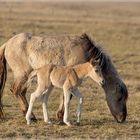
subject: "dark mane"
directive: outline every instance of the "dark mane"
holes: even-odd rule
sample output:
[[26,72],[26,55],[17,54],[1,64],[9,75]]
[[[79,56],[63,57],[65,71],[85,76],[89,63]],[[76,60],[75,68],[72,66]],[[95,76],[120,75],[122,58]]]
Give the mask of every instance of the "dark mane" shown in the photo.
[[102,70],[106,70],[108,66],[107,60],[108,62],[108,56],[105,54],[100,46],[96,45],[97,44],[93,41],[91,39],[87,34],[82,34],[84,35],[80,35],[82,36],[80,37],[84,45],[85,47],[86,45],[87,50],[86,57],[87,61],[90,61],[91,59],[95,60],[99,60],[99,64]]

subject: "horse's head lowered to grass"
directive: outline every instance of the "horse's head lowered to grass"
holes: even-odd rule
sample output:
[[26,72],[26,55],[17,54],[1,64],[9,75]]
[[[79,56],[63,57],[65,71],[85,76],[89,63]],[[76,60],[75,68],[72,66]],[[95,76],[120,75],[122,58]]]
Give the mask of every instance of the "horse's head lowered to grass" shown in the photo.
[[102,51],[103,50],[99,47],[97,47],[97,45],[89,39],[89,38],[86,34],[82,36],[85,44],[87,45],[83,45],[89,48],[87,52],[86,57],[89,61],[92,59],[94,59],[99,62],[99,67],[101,68],[102,74],[105,80],[102,86],[103,90],[104,89],[106,96],[106,100],[110,110],[112,114],[117,121],[117,122],[121,122],[125,121],[127,114],[127,108],[126,103],[128,95],[127,87],[121,79],[112,62],[108,55]]
[[106,81],[104,85],[103,84],[103,88],[106,94],[106,100],[112,114],[117,121],[118,122],[124,122],[126,118],[127,114],[127,110],[126,103],[128,97],[128,93],[127,88],[123,81],[121,79],[114,67],[110,59],[108,57],[106,61],[108,62],[106,67],[108,67],[103,70],[105,81]]

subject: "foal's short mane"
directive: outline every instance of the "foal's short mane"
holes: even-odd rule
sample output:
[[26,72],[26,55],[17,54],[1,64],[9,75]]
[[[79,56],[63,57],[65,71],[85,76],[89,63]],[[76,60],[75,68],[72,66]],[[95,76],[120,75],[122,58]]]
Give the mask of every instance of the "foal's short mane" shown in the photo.
[[102,48],[99,46],[93,41],[91,39],[87,34],[84,34],[79,38],[83,41],[80,43],[83,43],[87,50],[86,57],[87,61],[90,61],[91,59],[95,60],[99,60],[99,64],[102,70],[103,71],[107,69],[108,67],[108,60],[109,58],[105,52],[103,52]]

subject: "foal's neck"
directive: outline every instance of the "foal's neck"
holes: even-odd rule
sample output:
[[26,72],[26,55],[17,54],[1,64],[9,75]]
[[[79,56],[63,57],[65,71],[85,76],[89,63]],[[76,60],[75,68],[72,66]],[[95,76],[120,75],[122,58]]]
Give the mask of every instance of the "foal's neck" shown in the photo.
[[73,67],[79,79],[83,79],[83,78],[87,77],[91,69],[90,63],[89,62],[85,62],[87,63],[77,65]]

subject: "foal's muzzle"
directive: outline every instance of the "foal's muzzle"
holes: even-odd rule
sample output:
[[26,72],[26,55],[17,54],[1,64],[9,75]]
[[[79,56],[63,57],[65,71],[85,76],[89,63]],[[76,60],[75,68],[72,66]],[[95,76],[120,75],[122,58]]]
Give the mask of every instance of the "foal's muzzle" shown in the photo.
[[105,84],[105,80],[102,80],[100,83],[100,84],[103,88]]

